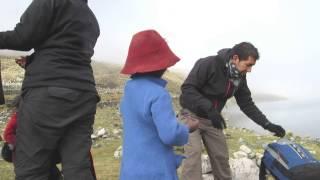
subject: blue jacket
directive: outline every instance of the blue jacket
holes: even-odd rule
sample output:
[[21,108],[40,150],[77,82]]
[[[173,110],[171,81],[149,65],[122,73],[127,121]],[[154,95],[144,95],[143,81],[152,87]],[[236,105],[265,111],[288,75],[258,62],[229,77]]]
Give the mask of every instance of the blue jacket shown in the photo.
[[182,160],[182,156],[174,155],[173,146],[180,146],[188,143],[188,130],[187,126],[178,123],[173,109],[171,97],[165,88],[166,82],[162,79],[148,76],[134,78],[126,83],[120,109],[122,114],[124,131],[123,138],[123,154],[120,173],[120,180],[178,180],[176,169],[180,166]]

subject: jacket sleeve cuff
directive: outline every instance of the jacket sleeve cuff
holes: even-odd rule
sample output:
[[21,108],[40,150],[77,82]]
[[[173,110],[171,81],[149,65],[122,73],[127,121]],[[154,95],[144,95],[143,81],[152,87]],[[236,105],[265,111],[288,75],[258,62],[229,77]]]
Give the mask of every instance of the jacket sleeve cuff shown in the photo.
[[271,125],[271,122],[270,121],[266,121],[262,126],[265,130],[270,123]]

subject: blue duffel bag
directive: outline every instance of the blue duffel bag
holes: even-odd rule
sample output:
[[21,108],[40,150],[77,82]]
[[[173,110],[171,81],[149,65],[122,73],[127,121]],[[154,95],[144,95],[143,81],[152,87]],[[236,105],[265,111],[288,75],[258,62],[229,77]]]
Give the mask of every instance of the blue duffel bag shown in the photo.
[[264,155],[261,161],[260,172],[260,180],[266,180],[266,173],[269,172],[278,180],[320,180],[320,162],[313,157],[310,152],[298,144],[293,142],[286,139],[280,139],[275,143],[271,143],[266,146],[265,149]]

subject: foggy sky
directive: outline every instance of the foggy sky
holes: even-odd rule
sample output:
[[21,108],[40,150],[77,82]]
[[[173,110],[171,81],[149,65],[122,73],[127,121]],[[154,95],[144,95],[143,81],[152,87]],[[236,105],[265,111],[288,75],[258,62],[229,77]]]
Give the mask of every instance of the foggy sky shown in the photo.
[[[190,70],[197,59],[211,55],[215,55],[219,49],[229,47],[242,41],[248,41],[254,44],[259,50],[261,57],[248,76],[249,87],[256,92],[261,92],[275,94],[292,98],[320,98],[319,92],[320,88],[317,72],[320,65],[319,46],[320,23],[318,23],[320,15],[318,8],[320,4],[318,0],[270,0],[266,1],[248,0],[174,0],[89,0],[89,5],[95,14],[100,24],[101,34],[96,45],[94,59],[123,65],[131,38],[134,33],[147,29],[156,29],[167,41],[172,49],[182,60],[173,68],[186,73]],[[0,13],[0,31],[11,30],[19,20],[20,16],[32,0],[0,0],[2,9]]]

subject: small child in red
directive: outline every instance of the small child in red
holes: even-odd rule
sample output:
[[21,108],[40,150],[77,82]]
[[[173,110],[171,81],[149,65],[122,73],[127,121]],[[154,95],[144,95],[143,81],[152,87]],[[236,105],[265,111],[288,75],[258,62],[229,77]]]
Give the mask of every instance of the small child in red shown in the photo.
[[19,105],[20,97],[21,96],[17,96],[13,101],[11,104],[13,111],[8,121],[5,130],[4,128],[4,132],[3,137],[5,142],[3,147],[2,150],[2,155],[3,159],[9,162],[13,162],[14,156],[14,151],[16,142],[16,138],[17,120],[17,110]]
[[13,146],[13,148],[16,143],[16,134],[15,136],[16,132],[17,118],[17,112],[13,112],[8,122],[4,131],[4,140],[10,145],[8,146]]

